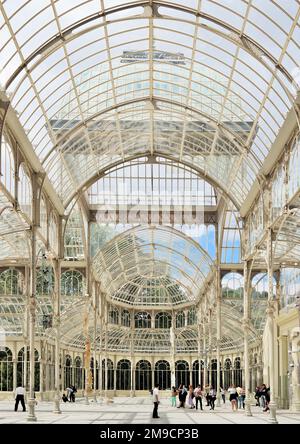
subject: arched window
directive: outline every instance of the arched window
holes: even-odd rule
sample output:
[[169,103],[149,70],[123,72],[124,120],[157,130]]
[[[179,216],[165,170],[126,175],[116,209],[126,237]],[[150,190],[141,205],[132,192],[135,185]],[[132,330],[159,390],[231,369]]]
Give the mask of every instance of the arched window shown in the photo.
[[57,219],[54,213],[52,211],[49,218],[49,243],[51,248],[56,252],[58,251],[58,242],[57,223]]
[[83,374],[82,363],[82,359],[78,356],[77,356],[74,361],[75,362],[74,371],[75,386],[80,389],[84,388],[83,387]]
[[187,320],[187,324],[190,325],[195,325],[197,321],[196,312],[195,308],[193,307],[188,311]]
[[176,328],[180,328],[185,326],[185,316],[184,312],[181,311],[176,314]]
[[240,357],[236,357],[234,361],[234,372],[233,377],[234,381],[233,382],[236,387],[240,386],[241,388],[242,386],[242,376],[241,361]]
[[154,378],[154,382],[155,384],[159,384],[159,388],[162,389],[170,389],[171,387],[171,376],[170,365],[167,361],[163,360],[161,360],[156,362],[155,367]]
[[64,244],[65,258],[73,260],[80,260],[84,258],[84,242],[85,244],[83,225],[83,219],[80,208],[75,205],[68,219],[67,224],[65,229]]
[[[209,380],[210,378],[210,383],[216,390],[217,386],[217,361],[216,359],[212,359],[211,362],[211,369],[210,373],[211,373]],[[223,386],[222,375],[221,366],[221,362],[220,365],[220,384],[221,388]]]
[[187,388],[190,383],[189,366],[188,362],[184,361],[185,360],[180,360],[175,362],[175,376],[176,384],[177,388],[180,384],[184,384]]
[[151,317],[149,313],[145,312],[139,312],[135,314],[135,328],[151,328]]
[[240,231],[242,227],[239,217],[239,213],[233,209],[229,208],[226,212],[225,217],[224,224],[222,232],[221,249],[221,263],[237,263],[241,262],[241,246]]
[[10,268],[0,273],[0,294],[4,295],[8,295],[21,296],[23,293],[23,288],[24,282],[23,275],[19,272],[16,270],[12,268]]
[[107,369],[107,390],[113,390],[114,388],[114,369],[113,362],[109,359],[105,360],[104,358],[102,361],[102,389],[105,390],[106,386],[106,367]]
[[1,150],[1,170],[0,181],[4,184],[6,188],[11,194],[13,197],[15,194],[15,174],[14,159],[12,151],[8,143],[4,139],[2,143]]
[[29,176],[24,166],[24,164],[21,164],[19,171],[18,197],[18,201],[21,209],[23,213],[27,214],[31,220],[32,216],[32,189],[31,182],[29,178]]
[[117,325],[119,321],[119,314],[118,309],[112,307],[109,309],[108,318],[108,323],[114,324]]
[[151,366],[150,362],[145,360],[140,360],[136,365],[136,390],[150,390],[152,387],[152,377]]
[[[30,359],[29,355],[30,351],[28,346],[27,349],[27,353],[25,358],[24,347],[18,352],[17,371],[17,384],[23,385],[23,387],[28,388],[29,386]],[[40,376],[40,372],[39,353],[35,348],[35,383],[34,390],[39,391]]]
[[169,329],[171,327],[172,319],[171,321],[171,316],[170,314],[165,312],[160,312],[162,313],[157,313],[155,317],[155,328]]
[[230,359],[228,357],[225,361],[224,366],[224,387],[223,387],[226,391],[232,384],[232,364]]
[[131,364],[129,360],[123,359],[124,360],[120,360],[117,364],[117,377],[116,386],[117,390],[130,390],[131,386]]
[[202,360],[200,361],[201,365],[200,372],[199,369],[199,360],[197,360],[193,362],[192,379],[192,383],[194,388],[199,384],[200,384],[202,388],[203,385],[203,375],[204,363]]
[[247,236],[247,240],[248,246],[249,251],[253,251],[253,249],[258,241],[261,237],[263,233],[264,227],[264,203],[263,196],[261,193],[253,211],[249,214],[248,222],[245,226],[244,231]]
[[281,308],[296,303],[296,301],[300,299],[300,268],[282,268],[280,273],[281,297]]
[[65,357],[64,376],[64,388],[71,387],[69,386],[73,384],[72,375],[72,360],[70,355],[66,355]]
[[37,275],[36,282],[37,280],[36,289],[36,294],[42,296],[49,295],[53,294],[54,288],[54,272],[52,267],[47,263],[46,265],[42,265],[39,269],[37,273]]
[[[286,173],[285,168],[283,164],[279,163],[273,176],[272,187],[272,218],[273,220],[280,215],[283,208],[286,202],[286,185],[285,181]],[[251,237],[251,232],[250,235]]]
[[122,310],[121,321],[122,326],[129,327],[130,327],[131,322],[130,321],[130,312],[127,310]]
[[84,279],[83,274],[76,270],[67,270],[61,274],[61,294],[65,296],[69,296],[80,297],[83,295],[84,289]]
[[243,297],[243,291],[244,279],[242,275],[238,273],[232,272],[230,272],[225,275],[222,279],[222,295],[223,299],[236,301],[234,300],[241,300]]
[[10,349],[6,347],[2,349],[0,349],[0,391],[12,391],[13,389],[13,372],[12,353]]
[[[252,290],[251,299],[251,319],[254,326],[257,331],[263,332],[266,320],[266,312],[268,301],[269,284],[268,273],[258,273],[252,278],[251,283]],[[277,297],[276,296],[276,281],[273,277],[273,298]]]

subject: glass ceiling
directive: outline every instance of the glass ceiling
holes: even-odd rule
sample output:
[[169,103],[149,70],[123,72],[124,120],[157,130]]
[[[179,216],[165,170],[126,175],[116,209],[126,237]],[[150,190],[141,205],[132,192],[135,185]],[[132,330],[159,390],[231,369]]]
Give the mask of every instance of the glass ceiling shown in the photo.
[[28,1],[2,1],[0,20],[1,46],[1,83],[10,95],[12,104],[52,183],[65,204],[93,178],[112,165],[144,155],[158,155],[186,163],[207,176],[213,184],[225,190],[238,207],[242,204],[259,170],[271,147],[288,111],[292,108],[297,86],[297,71],[300,53],[299,4],[296,0],[282,1],[241,0],[237,1],[208,0],[132,2],[96,0],[84,1],[42,0],[38,2]]
[[103,247],[96,255],[93,261],[94,277],[100,281],[104,291],[111,300],[137,306],[176,306],[180,304],[195,302],[199,294],[201,288],[213,265],[212,261],[208,254],[194,241],[175,229],[166,227],[143,227],[139,226],[120,234]]

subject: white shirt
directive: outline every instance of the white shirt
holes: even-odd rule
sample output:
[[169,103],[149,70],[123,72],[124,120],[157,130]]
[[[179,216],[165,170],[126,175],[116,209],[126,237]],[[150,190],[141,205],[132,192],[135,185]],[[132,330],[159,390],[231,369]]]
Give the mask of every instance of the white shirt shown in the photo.
[[20,386],[21,387],[17,387],[16,390],[16,395],[25,395],[25,390],[24,388]]
[[153,391],[153,402],[155,402],[159,401],[159,390],[158,388],[154,388]]
[[229,394],[233,394],[237,393],[237,390],[235,388],[231,387],[232,388],[228,388],[228,392]]

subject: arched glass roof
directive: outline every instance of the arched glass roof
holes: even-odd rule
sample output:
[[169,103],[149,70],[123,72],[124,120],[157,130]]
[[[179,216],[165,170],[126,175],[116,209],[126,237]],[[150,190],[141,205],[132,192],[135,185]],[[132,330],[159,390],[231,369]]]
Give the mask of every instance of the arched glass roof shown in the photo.
[[3,1],[0,6],[1,58],[1,82],[10,95],[12,104],[37,154],[43,163],[51,181],[65,204],[90,180],[113,164],[147,154],[165,156],[191,165],[228,193],[238,207],[242,204],[271,147],[288,111],[292,108],[297,85],[297,72],[300,52],[299,41],[299,3],[295,0],[289,2],[248,0],[230,1],[211,0],[167,1],[91,1],[44,0],[39,2],[25,1]]
[[194,241],[175,229],[161,226],[157,227],[140,226],[127,231],[114,238],[97,253],[93,261],[93,269],[95,278],[100,281],[104,291],[111,300],[135,306],[154,306],[159,305],[171,307],[175,305],[194,302],[197,298],[202,287],[213,265],[212,261],[208,254]]

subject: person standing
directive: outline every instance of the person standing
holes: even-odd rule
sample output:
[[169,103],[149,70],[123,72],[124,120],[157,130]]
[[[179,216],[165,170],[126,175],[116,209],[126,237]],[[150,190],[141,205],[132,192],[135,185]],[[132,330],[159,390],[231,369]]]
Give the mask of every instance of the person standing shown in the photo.
[[223,388],[221,387],[220,386],[220,391],[223,402],[224,405],[225,403],[225,392]]
[[210,396],[210,410],[214,410],[215,406],[216,395],[216,391],[213,386],[211,386],[209,394]]
[[199,385],[195,388],[194,393],[195,397],[195,401],[196,411],[198,408],[198,401],[200,404],[200,409],[203,410],[202,401],[202,393],[201,386]]
[[256,406],[260,406],[260,397],[261,395],[260,388],[261,387],[257,386],[255,392]]
[[235,385],[231,385],[228,389],[228,392],[230,396],[229,399],[231,403],[232,409],[232,411],[237,411],[237,401],[238,395],[237,391],[235,387]]
[[242,408],[243,400],[242,393],[242,389],[239,385],[236,389],[238,397],[238,408],[240,409]]
[[187,397],[187,402],[190,409],[196,408],[195,407],[193,400],[195,396],[194,394],[194,390],[192,385],[189,385],[189,389]]
[[75,394],[77,391],[76,387],[75,386],[74,384],[73,386],[71,386],[72,391],[71,396],[71,401],[74,402],[75,402]]
[[210,397],[209,393],[210,391],[210,387],[211,386],[207,385],[204,387],[206,402],[207,402],[206,406],[210,406]]
[[242,398],[242,408],[245,409],[245,402],[246,392],[244,387],[243,386],[240,394],[240,395]]
[[155,418],[159,418],[158,413],[158,406],[160,401],[159,400],[159,384],[156,384],[153,390],[153,405],[154,403],[153,413],[152,417]]
[[187,390],[185,386],[186,385],[180,384],[179,388],[178,389],[180,405],[176,408],[185,408],[185,403],[187,395]]
[[263,411],[265,412],[269,410],[269,406],[268,405],[270,401],[270,387],[266,388],[268,387],[264,384],[262,384],[261,389],[261,399],[263,399],[264,408]]
[[15,409],[16,412],[18,409],[19,402],[21,402],[22,407],[24,412],[26,411],[25,404],[25,388],[20,385],[16,388]]
[[175,386],[172,387],[171,396],[171,403],[172,407],[176,407],[176,401],[177,391],[175,387]]

